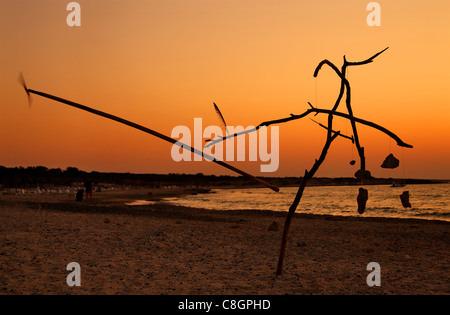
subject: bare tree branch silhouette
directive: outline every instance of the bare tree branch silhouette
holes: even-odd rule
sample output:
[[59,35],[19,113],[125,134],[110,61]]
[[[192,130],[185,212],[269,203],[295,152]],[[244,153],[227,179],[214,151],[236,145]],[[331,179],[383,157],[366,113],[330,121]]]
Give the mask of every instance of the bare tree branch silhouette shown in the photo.
[[219,160],[217,160],[213,157],[197,149],[165,135],[151,129],[114,115],[109,114],[78,103],[73,102],[50,94],[26,88],[25,82],[22,75],[19,77],[21,78],[20,82],[23,86],[28,95],[33,94],[65,104],[91,113],[123,124],[139,130],[159,138],[163,140],[188,150],[195,154],[202,156],[221,166],[259,183],[266,187],[278,192],[279,188],[263,180],[241,170],[229,164]]
[[265,127],[276,124],[280,124],[291,121],[300,119],[305,117],[312,113],[319,114],[330,114],[333,116],[337,116],[342,117],[348,119],[352,119],[356,122],[367,126],[372,127],[386,134],[396,141],[397,145],[403,147],[412,148],[413,146],[407,143],[402,140],[395,134],[389,130],[379,125],[369,121],[343,113],[339,112],[333,112],[330,110],[316,108],[312,108],[307,110],[303,113],[298,115],[293,115],[293,114],[289,117],[276,120],[268,121],[261,123],[257,127],[250,129],[224,137],[212,140],[204,147],[208,147],[215,144],[228,139],[256,131],[262,127]]
[[[360,159],[360,169],[355,175],[359,172],[363,174],[367,174],[365,162],[364,148],[360,144],[356,123],[357,122],[364,124],[377,129],[387,134],[397,141],[397,145],[412,148],[412,146],[405,143],[394,134],[385,128],[371,122],[354,117],[351,105],[351,90],[349,81],[345,77],[347,66],[356,66],[363,65],[373,62],[371,61],[389,48],[386,48],[365,61],[357,62],[348,62],[344,55],[344,63],[341,71],[332,63],[326,59],[320,62],[313,74],[316,78],[323,65],[327,65],[332,68],[341,79],[341,88],[335,104],[331,111],[320,109],[316,109],[310,104],[311,108],[302,115],[298,116],[293,115],[289,118],[282,121],[285,122],[305,116],[310,112],[323,113],[328,113],[327,138],[321,154],[319,158],[314,164],[310,170],[305,170],[305,174],[302,180],[298,191],[286,217],[283,231],[280,251],[276,274],[281,275],[282,273],[288,233],[292,218],[300,202],[307,182],[313,177],[325,159],[327,153],[334,139],[339,135],[339,131],[337,132],[333,131],[333,116],[339,116],[344,117],[350,120],[352,126],[354,143],[358,151]],[[348,115],[336,112],[346,91],[346,104]],[[273,121],[265,124],[273,123]]]
[[[319,63],[314,72],[314,77],[317,77],[323,66],[329,66],[338,75],[341,80],[341,84],[339,94],[333,107],[331,110],[317,108],[308,102],[310,109],[299,115],[292,114],[288,117],[264,122],[252,129],[210,141],[207,146],[213,145],[221,141],[234,137],[256,131],[260,128],[269,126],[275,124],[280,124],[301,119],[311,114],[328,114],[328,125],[326,126],[319,123],[319,125],[327,130],[327,138],[319,158],[315,162],[310,170],[306,170],[294,200],[290,207],[285,220],[283,231],[278,263],[276,272],[277,276],[282,274],[284,259],[288,234],[292,218],[301,200],[306,184],[315,174],[325,159],[332,142],[339,136],[350,139],[355,145],[357,149],[360,161],[360,170],[355,173],[356,177],[361,180],[371,175],[366,169],[364,147],[361,146],[356,123],[362,124],[378,130],[384,133],[396,141],[397,145],[401,147],[412,148],[413,146],[403,141],[395,134],[389,130],[375,123],[354,116],[351,104],[351,89],[349,81],[346,78],[346,72],[348,67],[365,65],[371,63],[377,57],[389,48],[386,48],[363,61],[357,62],[348,62],[345,56],[343,58],[344,61],[341,70],[331,62],[325,59]],[[353,134],[351,137],[342,135],[339,131],[333,130],[333,116],[342,117],[349,120],[351,124]],[[336,111],[338,108],[344,96],[345,93],[345,102],[348,114]]]

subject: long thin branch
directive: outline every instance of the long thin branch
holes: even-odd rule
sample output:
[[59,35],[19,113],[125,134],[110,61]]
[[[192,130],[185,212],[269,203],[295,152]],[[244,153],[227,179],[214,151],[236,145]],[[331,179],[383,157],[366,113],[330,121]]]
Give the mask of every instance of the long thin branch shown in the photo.
[[344,138],[348,139],[352,141],[352,143],[354,143],[354,139],[352,135],[352,137],[347,136],[343,134],[342,133],[341,135],[339,131],[337,131],[330,129],[326,126],[318,122],[313,119],[310,118],[313,122],[317,124],[321,127],[327,130],[331,130],[332,133],[335,134],[339,133],[339,136],[340,136]]
[[303,195],[304,190],[308,181],[313,177],[325,159],[332,142],[339,136],[339,131],[330,137],[327,137],[327,140],[322,150],[322,152],[318,160],[316,160],[313,166],[309,171],[305,170],[305,174],[302,180],[294,200],[286,216],[282,237],[280,250],[277,268],[276,275],[281,275],[283,269],[284,259],[288,235],[291,222],[293,216]]
[[383,50],[377,53],[371,57],[363,61],[359,62],[347,62],[345,55],[344,57],[344,61],[347,66],[355,66],[364,65],[373,62],[373,60],[388,49],[390,48],[388,47]]
[[134,128],[157,137],[161,139],[174,144],[206,158],[219,165],[255,181],[277,192],[279,191],[279,188],[272,185],[256,177],[241,170],[222,161],[218,160],[211,156],[201,151],[165,135],[143,126],[113,115],[94,109],[90,107],[73,102],[53,95],[42,92],[29,89],[25,88],[27,94],[31,93],[77,108],[94,114],[108,119],[116,121],[123,124]]
[[243,131],[244,132],[237,133],[211,141],[204,147],[210,146],[222,141],[238,136],[253,132],[258,130],[259,128],[276,124],[280,124],[303,118],[313,113],[322,114],[331,114],[335,116],[339,116],[350,120],[352,118],[358,123],[372,127],[386,134],[396,141],[397,145],[402,147],[413,148],[413,146],[406,143],[402,140],[396,135],[392,132],[385,128],[379,125],[369,121],[343,113],[335,111],[323,109],[316,108],[312,108],[307,110],[303,113],[299,115],[291,115],[290,117],[269,121],[264,122],[254,128]]
[[413,148],[413,146],[406,143],[402,140],[396,135],[392,132],[385,128],[379,125],[369,121],[343,113],[335,111],[325,109],[313,108],[314,109],[309,109],[302,114],[289,117],[277,120],[269,121],[263,123],[259,126],[268,126],[274,124],[284,123],[290,121],[300,119],[312,113],[318,113],[331,114],[335,116],[339,116],[351,120],[352,118],[355,122],[372,127],[386,134],[396,141],[397,145],[402,147]]
[[[325,60],[319,66],[315,73],[315,77],[322,64],[327,64],[334,69],[341,78],[341,89],[335,105],[328,115],[328,126],[326,127],[327,131],[327,135],[326,142],[322,150],[322,152],[318,160],[316,160],[310,171],[305,170],[305,173],[293,202],[290,207],[285,220],[282,237],[276,275],[281,275],[282,273],[287,242],[287,238],[292,218],[303,195],[306,184],[314,175],[324,161],[330,146],[334,139],[336,139],[340,134],[339,132],[333,133],[332,124],[333,126],[333,115],[337,109],[342,98],[346,86],[350,86],[348,82],[345,78],[333,64]],[[311,106],[310,112],[316,109],[309,103],[307,103]],[[291,118],[295,118],[295,115],[291,114]]]

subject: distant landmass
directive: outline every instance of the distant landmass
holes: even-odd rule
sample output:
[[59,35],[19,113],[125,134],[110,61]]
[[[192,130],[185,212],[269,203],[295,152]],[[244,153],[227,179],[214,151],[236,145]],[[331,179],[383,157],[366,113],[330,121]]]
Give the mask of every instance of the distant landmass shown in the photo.
[[[205,175],[201,173],[195,174],[145,174],[125,173],[103,172],[86,172],[74,167],[68,167],[64,170],[58,169],[50,169],[44,166],[28,167],[17,167],[11,168],[0,166],[0,188],[29,188],[39,186],[73,186],[88,180],[92,181],[96,185],[110,185],[152,187],[179,186],[190,186],[194,185],[198,186],[217,187],[259,187],[261,186],[251,180],[241,176],[213,175]],[[410,179],[376,178],[372,178],[364,181],[365,185],[391,184],[395,183],[402,184],[427,184],[446,183],[450,181],[446,180]],[[355,178],[314,178],[308,182],[308,186],[355,185],[359,185],[362,183]],[[300,183],[300,177],[261,177],[266,181],[279,187],[296,186]]]

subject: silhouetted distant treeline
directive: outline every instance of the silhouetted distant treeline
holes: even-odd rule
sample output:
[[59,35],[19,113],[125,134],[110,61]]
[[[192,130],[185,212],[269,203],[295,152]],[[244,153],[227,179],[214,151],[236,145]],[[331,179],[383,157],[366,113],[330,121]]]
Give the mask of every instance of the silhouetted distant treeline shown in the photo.
[[[125,185],[130,186],[144,186],[157,187],[173,185],[176,186],[189,186],[196,185],[200,186],[235,187],[260,187],[249,179],[242,177],[221,175],[221,176],[199,174],[145,174],[123,173],[86,172],[74,167],[68,167],[64,170],[58,169],[50,169],[44,166],[28,167],[20,167],[8,168],[0,165],[0,187],[5,188],[30,188],[38,186],[69,186],[76,185],[85,181],[90,180],[97,184]],[[308,185],[356,185],[360,183],[355,178],[314,178]],[[301,178],[293,177],[264,177],[264,179],[272,184],[280,187],[298,185]],[[412,179],[407,179],[406,184],[436,183],[445,181],[439,181]],[[374,179],[364,184],[392,184],[393,179]]]
[[[124,173],[86,172],[74,167],[69,167],[64,170],[58,169],[50,169],[44,166],[28,167],[20,167],[8,168],[0,165],[0,185],[4,188],[27,188],[39,186],[70,186],[90,180],[97,184],[125,185],[130,186],[149,186],[156,187],[173,185],[178,186],[187,186],[196,185],[203,186],[207,185],[214,186],[243,185],[254,182],[241,177],[227,176],[205,175],[201,173],[195,174],[144,174]],[[298,179],[293,180],[298,182]]]

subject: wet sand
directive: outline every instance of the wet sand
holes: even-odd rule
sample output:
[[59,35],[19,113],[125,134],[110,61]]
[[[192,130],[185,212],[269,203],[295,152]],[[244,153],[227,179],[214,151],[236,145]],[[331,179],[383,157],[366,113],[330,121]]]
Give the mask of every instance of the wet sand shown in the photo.
[[[92,201],[74,202],[74,196],[60,195],[34,195],[28,196],[0,195],[0,294],[249,294],[450,294],[449,268],[450,246],[449,223],[437,221],[297,215],[291,225],[283,275],[276,277],[275,272],[285,214],[265,211],[213,211],[160,204],[144,206],[125,206],[125,202],[140,199],[157,198],[164,195],[164,191],[154,191],[151,197],[143,190],[96,193]],[[81,287],[68,287],[66,265],[75,261],[81,265]],[[378,262],[381,267],[381,287],[369,287],[365,281],[369,273],[366,269],[369,262]],[[267,230],[274,219],[281,229],[273,232]]]

